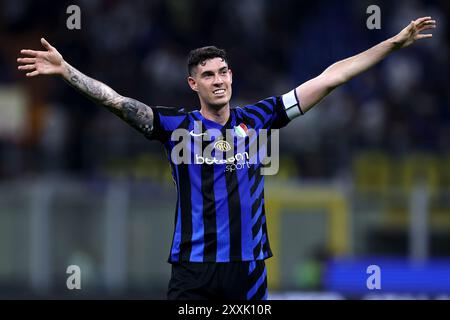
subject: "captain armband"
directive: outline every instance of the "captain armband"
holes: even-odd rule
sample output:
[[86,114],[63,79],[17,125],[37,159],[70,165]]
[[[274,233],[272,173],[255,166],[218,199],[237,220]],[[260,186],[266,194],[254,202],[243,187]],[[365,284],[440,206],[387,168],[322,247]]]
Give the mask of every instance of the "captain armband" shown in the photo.
[[295,89],[283,95],[282,96],[283,105],[285,109],[287,115],[290,120],[291,120],[299,116],[304,114],[300,107],[300,103],[297,96],[296,91]]

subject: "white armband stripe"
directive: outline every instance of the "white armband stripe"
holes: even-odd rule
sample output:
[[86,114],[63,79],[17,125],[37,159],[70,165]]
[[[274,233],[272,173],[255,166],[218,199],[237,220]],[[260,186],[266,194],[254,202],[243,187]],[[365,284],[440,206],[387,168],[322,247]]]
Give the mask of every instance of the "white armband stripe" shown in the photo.
[[297,98],[296,94],[295,89],[291,91],[283,95],[282,94],[282,99],[284,107],[289,118],[291,120],[303,114],[300,108],[300,104]]

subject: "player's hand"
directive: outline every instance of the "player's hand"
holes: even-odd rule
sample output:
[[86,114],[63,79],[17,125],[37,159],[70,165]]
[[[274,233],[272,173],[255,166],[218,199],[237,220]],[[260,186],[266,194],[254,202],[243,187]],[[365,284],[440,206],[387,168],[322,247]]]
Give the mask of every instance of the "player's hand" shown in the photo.
[[395,45],[399,48],[403,48],[407,47],[412,44],[416,41],[422,39],[431,38],[433,34],[424,34],[423,31],[436,28],[436,21],[429,17],[422,17],[413,21],[405,28],[398,34],[393,38]]
[[43,38],[41,38],[41,42],[43,46],[47,51],[21,50],[20,53],[27,57],[18,58],[16,61],[22,65],[17,66],[19,70],[27,71],[26,76],[28,77],[32,77],[43,74],[48,75],[55,74],[62,75],[64,71],[64,60],[61,54],[53,47]]

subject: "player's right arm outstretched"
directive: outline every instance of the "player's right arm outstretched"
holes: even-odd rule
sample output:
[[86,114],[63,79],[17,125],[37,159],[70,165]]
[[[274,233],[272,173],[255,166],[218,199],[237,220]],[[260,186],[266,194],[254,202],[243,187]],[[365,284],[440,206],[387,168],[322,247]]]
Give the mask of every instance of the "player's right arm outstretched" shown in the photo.
[[17,61],[22,64],[17,69],[27,71],[26,76],[31,77],[39,75],[59,75],[73,87],[94,101],[104,106],[109,110],[121,118],[146,136],[150,136],[152,132],[154,115],[152,109],[148,106],[134,99],[122,96],[108,86],[83,74],[65,61],[60,53],[42,37],[41,42],[47,51],[21,50],[21,54],[28,57],[18,58]]

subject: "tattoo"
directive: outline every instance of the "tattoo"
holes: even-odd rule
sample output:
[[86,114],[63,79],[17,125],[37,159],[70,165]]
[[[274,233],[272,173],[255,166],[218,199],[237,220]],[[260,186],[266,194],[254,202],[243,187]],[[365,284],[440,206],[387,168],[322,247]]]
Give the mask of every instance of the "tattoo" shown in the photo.
[[134,99],[130,98],[123,97],[120,102],[120,107],[112,109],[112,113],[113,112],[139,131],[143,133],[145,136],[150,137],[153,130],[153,117],[154,117],[152,109],[148,106]]
[[150,137],[153,129],[153,121],[154,117],[152,109],[148,106],[134,99],[124,97],[120,95],[108,86],[100,82],[85,75],[71,66],[68,66],[68,76],[65,80],[73,87],[89,98],[102,105],[125,121],[133,127],[144,134],[145,136]]

